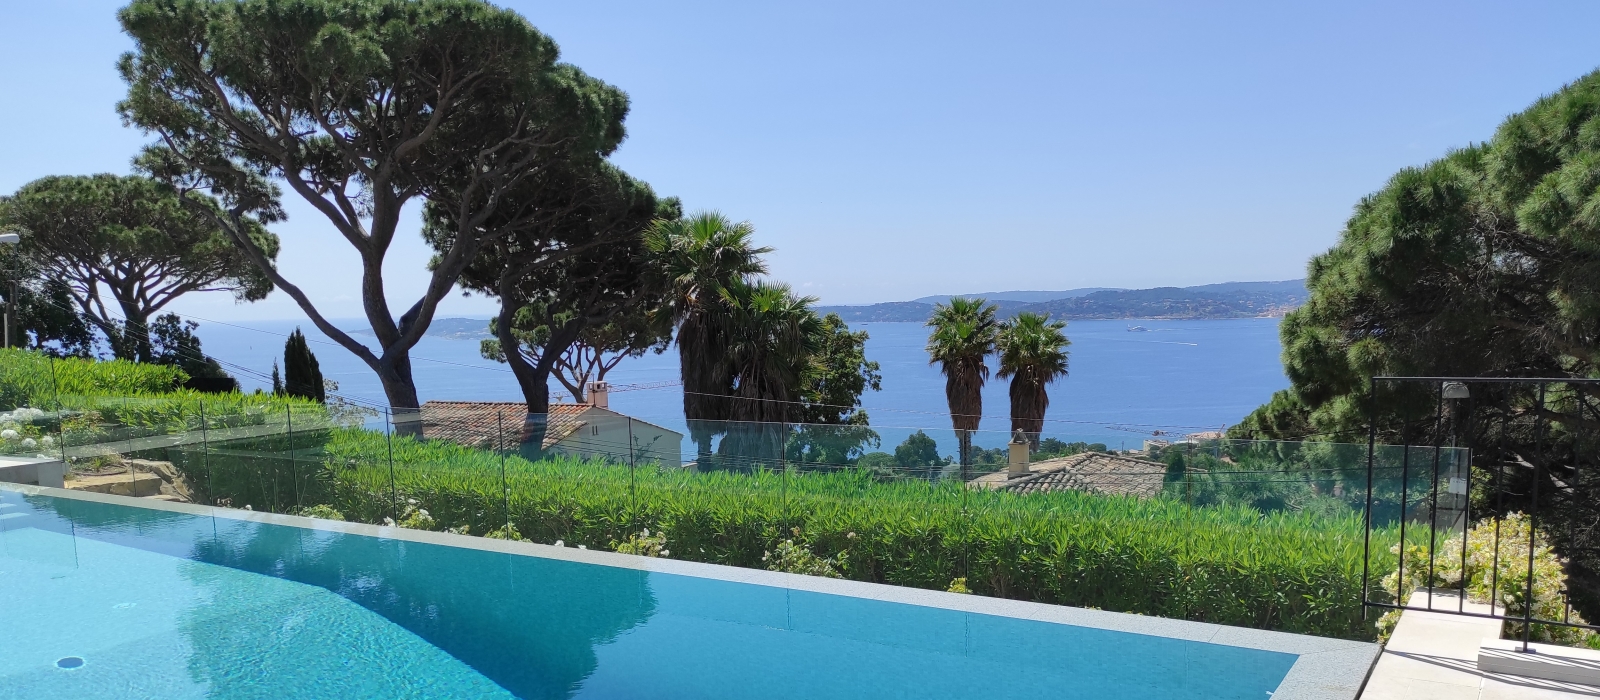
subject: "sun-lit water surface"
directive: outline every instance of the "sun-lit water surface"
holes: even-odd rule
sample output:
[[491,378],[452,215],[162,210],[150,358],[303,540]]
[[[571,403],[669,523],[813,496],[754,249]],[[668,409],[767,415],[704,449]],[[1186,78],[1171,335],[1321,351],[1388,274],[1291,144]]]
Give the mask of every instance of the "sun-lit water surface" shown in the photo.
[[[626,698],[838,698],[843,700],[897,698],[1267,698],[1294,663],[1294,655],[722,581],[48,497],[0,493],[0,698]],[[57,666],[67,656],[84,660],[76,669]]]

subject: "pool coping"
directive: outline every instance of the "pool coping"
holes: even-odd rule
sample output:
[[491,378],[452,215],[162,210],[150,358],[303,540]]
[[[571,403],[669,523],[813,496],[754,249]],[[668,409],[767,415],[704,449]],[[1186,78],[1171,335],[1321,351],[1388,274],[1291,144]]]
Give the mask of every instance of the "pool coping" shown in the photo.
[[1053,623],[1297,655],[1297,660],[1272,696],[1272,700],[1356,700],[1381,650],[1377,644],[1175,619],[889,585],[667,559],[379,525],[339,521],[20,484],[0,483],[0,490],[213,517],[535,557],[914,605],[963,612]]

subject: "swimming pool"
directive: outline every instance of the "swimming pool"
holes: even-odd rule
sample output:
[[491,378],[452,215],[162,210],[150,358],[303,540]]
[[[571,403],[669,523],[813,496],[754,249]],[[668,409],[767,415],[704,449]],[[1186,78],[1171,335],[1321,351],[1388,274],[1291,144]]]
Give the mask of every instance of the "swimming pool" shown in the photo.
[[1168,698],[1353,698],[1376,650],[1374,645],[894,587],[424,532],[0,484],[0,698],[459,698]]

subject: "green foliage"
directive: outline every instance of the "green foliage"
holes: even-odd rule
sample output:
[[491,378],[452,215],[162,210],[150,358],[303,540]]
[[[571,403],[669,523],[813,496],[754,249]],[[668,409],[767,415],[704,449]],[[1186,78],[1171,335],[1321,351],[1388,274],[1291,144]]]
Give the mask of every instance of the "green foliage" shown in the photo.
[[342,513],[330,506],[319,504],[311,506],[297,509],[292,514],[306,517],[342,521],[346,519]]
[[[313,400],[319,403],[326,403],[324,382],[317,359],[310,349],[305,337],[297,326],[286,341],[284,355],[284,375],[282,393],[292,396]],[[277,381],[273,387],[277,392]]]
[[[624,92],[559,61],[558,46],[517,13],[477,0],[243,0],[204,2],[134,0],[117,15],[134,46],[117,64],[129,90],[118,108],[126,123],[155,134],[162,146],[147,152],[140,165],[191,200],[201,191],[211,191],[229,204],[227,216],[215,217],[260,271],[276,281],[282,279],[261,246],[251,244],[247,229],[283,218],[277,182],[285,182],[330,223],[327,233],[350,242],[360,257],[362,303],[381,350],[363,359],[371,366],[402,366],[432,318],[438,300],[448,293],[483,244],[508,234],[506,220],[488,221],[521,185],[572,160],[603,158],[622,141],[628,101]],[[430,267],[426,291],[397,318],[385,291],[384,262],[406,207],[419,199],[456,214]],[[378,376],[396,409],[417,407],[416,386],[408,372],[381,371]],[[317,315],[312,299],[297,299],[308,314]]]
[[1048,315],[1024,311],[1002,324],[996,338],[995,346],[999,356],[999,378],[1012,380],[1009,389],[1011,426],[1012,432],[1021,431],[1035,450],[1039,447],[1039,439],[1049,402],[1047,385],[1068,374],[1068,347],[1070,343],[1064,332],[1066,321],[1050,322]]
[[702,212],[686,218],[656,220],[644,234],[644,244],[651,258],[650,273],[658,278],[653,283],[667,293],[665,311],[671,319],[680,356],[680,370],[684,388],[684,410],[692,440],[697,443],[697,464],[709,463],[711,441],[732,412],[728,398],[733,390],[732,368],[724,360],[729,340],[726,316],[719,309],[725,288],[767,271],[763,256],[773,249],[754,245],[754,228],[747,222],[736,223],[717,212]]
[[1068,443],[1056,438],[1046,438],[1040,442],[1037,450],[1030,455],[1030,461],[1039,461],[1047,459],[1053,459],[1088,452],[1108,452],[1109,448],[1103,443],[1089,443],[1078,441]]
[[[1375,376],[1593,378],[1600,373],[1600,201],[1600,71],[1587,74],[1504,120],[1491,139],[1395,174],[1382,188],[1358,201],[1336,245],[1310,262],[1307,278],[1309,300],[1280,323],[1284,370],[1292,384],[1231,431],[1237,437],[1358,441],[1375,424],[1380,442],[1469,444],[1480,466],[1509,466],[1494,510],[1535,509],[1549,517],[1559,550],[1572,560],[1574,600],[1592,618],[1600,614],[1600,539],[1589,524],[1600,502],[1591,474],[1568,461],[1534,457],[1543,470],[1522,469],[1531,455],[1582,454],[1595,435],[1590,415],[1595,409],[1593,387],[1523,384],[1471,385],[1471,400],[1453,402],[1445,420],[1432,420],[1439,406],[1438,383],[1369,382]],[[1565,506],[1530,502],[1533,494],[1558,494]],[[1541,470],[1547,484],[1532,483]]]
[[943,459],[938,455],[936,442],[922,430],[918,430],[895,448],[893,457],[895,465],[901,467],[916,467],[939,466],[949,464],[949,460]]
[[645,528],[638,535],[631,535],[624,542],[613,542],[613,549],[619,553],[659,558],[665,558],[670,557],[670,551],[667,547],[667,540],[665,532],[658,532],[653,536],[649,529]]
[[488,531],[482,536],[489,539],[495,539],[522,542],[530,542],[532,541],[522,536],[513,524],[509,523],[503,526]]
[[819,557],[803,544],[798,544],[792,539],[786,539],[776,545],[773,551],[763,553],[762,560],[766,565],[766,570],[831,578],[843,578],[839,570],[847,567],[848,551],[841,552],[836,559]]
[[[500,454],[451,445],[394,438],[393,486],[384,436],[366,430],[333,429],[321,453],[320,476],[303,480],[301,502],[329,504],[355,520],[378,522],[392,514],[391,488],[408,508],[428,511],[432,529],[467,526],[477,533],[505,526],[507,513],[519,534],[535,541],[614,547],[643,531],[671,540],[673,558],[765,569],[786,540],[795,543],[778,558],[803,561],[802,548],[852,579],[942,590],[963,576],[973,593],[1205,621],[1355,638],[1371,637],[1356,595],[1362,571],[1361,519],[1357,514],[1284,510],[1266,513],[1240,505],[1193,508],[1178,500],[1105,497],[1075,491],[1025,495],[967,490],[958,483],[877,479],[867,470],[738,473],[639,468],[568,459],[531,462],[508,456],[502,483]],[[230,470],[257,475],[228,482],[235,488],[270,488],[272,474],[291,476],[281,453],[261,452],[252,460],[240,456]],[[1393,569],[1393,556],[1374,546],[1373,567],[1380,575]],[[216,491],[233,503],[268,504]],[[202,471],[201,459],[187,459],[185,470]]]
[[805,404],[799,419],[803,423],[835,425],[868,425],[868,415],[860,409],[862,395],[866,390],[881,391],[880,363],[866,359],[865,346],[869,336],[866,331],[851,332],[847,324],[834,312],[821,318],[817,334],[817,350],[813,352],[804,379],[806,385],[802,398]]
[[[103,174],[90,176],[51,176],[26,184],[0,206],[0,230],[17,230],[23,234],[17,251],[32,262],[46,279],[64,280],[79,312],[105,336],[115,358],[154,361],[150,336],[151,315],[186,293],[204,290],[230,290],[240,302],[261,300],[273,289],[270,281],[216,223],[223,215],[217,201],[195,192],[184,198],[165,185],[147,177]],[[271,259],[277,252],[277,238],[258,225],[241,230]],[[98,295],[78,290],[106,290],[115,303],[98,304]],[[117,317],[106,310],[115,307]]]
[[[45,275],[38,261],[23,254],[13,246],[0,246],[0,267],[16,285],[0,284],[0,296],[15,305],[14,330],[21,335],[12,338],[13,347],[24,347],[56,355],[87,358],[93,354],[95,340],[93,332],[73,300],[70,288],[65,280]],[[13,290],[17,291],[16,298],[9,298]],[[0,224],[0,232],[9,232]]]
[[[788,439],[786,447],[786,458],[788,462],[800,465],[811,464],[838,466],[857,464],[867,448],[874,448],[881,445],[881,439],[877,432],[862,424],[846,424],[842,425],[802,425],[793,430]],[[857,414],[865,418],[863,412]]]
[[972,592],[967,585],[966,577],[957,577],[951,581],[950,585],[946,589],[947,592],[964,594],[971,594]]
[[945,391],[953,427],[957,432],[958,458],[963,465],[968,464],[972,431],[979,427],[982,414],[982,388],[990,373],[985,358],[993,351],[1000,325],[996,319],[997,308],[983,299],[953,297],[948,305],[938,304],[926,324],[932,330],[926,347],[931,364],[937,364],[946,379]]
[[199,325],[193,321],[183,321],[175,314],[165,314],[158,317],[150,326],[150,340],[152,348],[151,363],[180,367],[189,378],[231,379],[216,360],[204,354],[200,340],[193,332]]
[[[1486,519],[1474,525],[1467,534],[1465,568],[1461,556],[1437,556],[1430,566],[1427,544],[1409,543],[1405,548],[1402,585],[1398,568],[1383,579],[1382,586],[1387,591],[1412,591],[1429,586],[1455,590],[1464,584],[1468,599],[1480,603],[1491,603],[1491,593],[1497,597],[1493,602],[1509,618],[1522,617],[1528,606],[1528,566],[1531,521],[1525,514],[1513,513],[1502,519]],[[1539,532],[1533,543],[1533,618],[1549,620],[1565,619],[1576,624],[1587,624],[1579,614],[1567,610],[1567,561],[1558,556],[1543,532]],[[1531,640],[1578,647],[1596,644],[1596,634],[1585,629],[1536,624],[1531,627]],[[1463,552],[1461,537],[1456,535],[1437,545],[1438,552]],[[1391,611],[1378,621],[1379,630],[1386,635],[1398,619],[1398,611]],[[1520,623],[1507,622],[1508,637],[1521,638]],[[1402,547],[1397,543],[1390,551],[1398,556]]]
[[862,469],[885,473],[891,473],[896,467],[900,466],[894,455],[889,453],[881,452],[869,452],[862,455],[856,460],[856,466]]
[[[531,176],[509,194],[486,226],[505,229],[507,235],[486,242],[463,273],[460,286],[500,299],[500,311],[489,326],[495,338],[483,342],[479,351],[486,357],[510,364],[532,413],[540,413],[548,401],[548,379],[551,374],[581,403],[591,381],[599,381],[624,358],[640,356],[650,349],[663,352],[671,338],[670,319],[659,311],[665,293],[650,273],[641,233],[657,216],[680,214],[676,199],[658,198],[649,185],[597,158],[578,158]],[[441,252],[454,237],[457,212],[449,207],[431,206],[425,238]],[[566,254],[551,256],[551,251],[565,249]]]
[[47,407],[55,405],[60,396],[142,396],[171,392],[188,377],[179,367],[164,365],[142,364],[122,360],[99,361],[77,358],[53,358],[41,352],[17,349],[0,349],[0,408],[13,408],[22,406]]
[[795,295],[789,285],[761,280],[753,282],[735,280],[722,287],[720,308],[726,325],[727,349],[726,359],[734,386],[730,396],[729,420],[764,422],[799,422],[803,415],[795,406],[804,396],[803,380],[822,347],[824,329],[821,320],[811,308],[815,297]]
[[[1285,370],[1293,384],[1237,428],[1235,435],[1291,439],[1316,432],[1332,436],[1361,433],[1365,427],[1368,376],[1593,376],[1600,367],[1600,259],[1594,255],[1594,241],[1600,237],[1594,162],[1600,155],[1600,72],[1591,73],[1505,120],[1489,141],[1396,173],[1384,188],[1360,200],[1335,247],[1311,260],[1308,273],[1309,300],[1280,325]],[[1434,404],[1429,390],[1415,396],[1380,385],[1381,426],[1431,413]],[[1474,401],[1484,414],[1531,401],[1526,395]]]
[[983,469],[990,469],[1003,468],[1009,465],[1009,449],[1006,447],[988,448],[975,447],[970,450],[969,466],[977,467]]
[[425,509],[418,507],[414,504],[410,504],[396,525],[403,528],[429,530],[435,529],[440,523]]

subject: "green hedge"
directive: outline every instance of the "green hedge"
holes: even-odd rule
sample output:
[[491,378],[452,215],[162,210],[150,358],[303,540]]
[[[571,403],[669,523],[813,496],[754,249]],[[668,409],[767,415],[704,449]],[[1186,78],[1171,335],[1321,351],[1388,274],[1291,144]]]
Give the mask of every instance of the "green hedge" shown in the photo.
[[[960,576],[979,594],[1347,638],[1373,638],[1373,628],[1361,620],[1362,529],[1359,516],[1321,516],[1290,512],[1268,513],[1237,506],[1195,508],[1171,500],[1097,496],[1078,492],[1020,495],[963,489],[958,482],[884,481],[863,471],[743,474],[618,466],[567,458],[537,462],[447,444],[423,443],[360,430],[333,429],[316,444],[304,439],[289,452],[284,443],[220,446],[204,457],[193,449],[178,462],[216,498],[282,512],[317,504],[330,505],[351,519],[375,523],[417,506],[430,512],[437,529],[467,527],[473,534],[498,529],[509,519],[526,538],[606,549],[645,527],[666,533],[673,558],[759,568],[764,554],[785,539],[798,539],[822,557],[841,558],[845,577],[942,591]],[[1385,546],[1374,547],[1375,579],[1391,565]]]
[[179,369],[171,366],[136,363],[122,360],[102,361],[73,358],[52,358],[39,352],[17,349],[0,349],[0,411],[23,406],[42,408],[54,406],[58,396],[143,396],[170,392],[189,377]]

